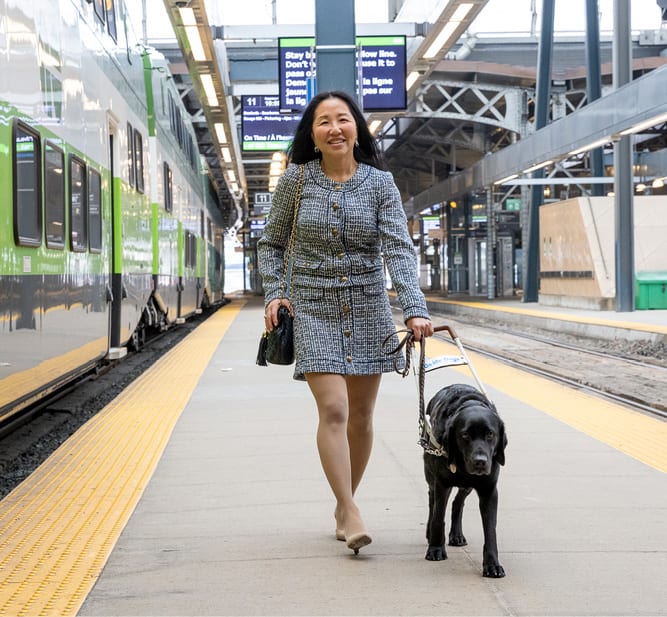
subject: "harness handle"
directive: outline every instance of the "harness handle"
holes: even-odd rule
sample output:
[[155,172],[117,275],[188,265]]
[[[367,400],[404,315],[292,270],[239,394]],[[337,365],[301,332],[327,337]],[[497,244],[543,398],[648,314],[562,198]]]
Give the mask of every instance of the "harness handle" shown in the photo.
[[[447,452],[434,436],[430,425],[426,417],[425,408],[424,392],[426,368],[426,337],[422,337],[419,342],[420,347],[418,373],[419,405],[419,443],[427,453],[439,456],[447,456]],[[397,334],[405,333],[405,335],[394,349],[384,352],[394,355],[394,366],[396,371],[404,377],[408,375],[410,371],[412,358],[415,353],[415,340],[413,331],[409,329],[397,330]],[[468,366],[474,378],[481,393],[488,397],[487,393],[479,377],[467,356],[462,344],[454,329],[447,324],[434,327],[434,332],[447,332],[459,351],[460,359],[454,364],[464,364]],[[401,350],[405,350],[405,365],[404,369],[397,368]],[[383,343],[383,349],[394,335],[387,336]],[[448,366],[454,366],[451,362]],[[447,366],[446,363],[439,366]]]
[[[427,453],[439,456],[447,456],[446,452],[433,435],[432,430],[425,413],[424,387],[425,383],[425,341],[426,337],[422,337],[419,342],[420,346],[418,377],[419,403],[419,438],[418,443]],[[415,341],[414,332],[410,329],[398,330],[397,334],[404,333],[406,334],[395,348],[385,353],[394,355],[394,365],[396,372],[405,377],[410,373],[411,359],[414,353]],[[405,348],[405,366],[402,370],[398,368],[399,352]],[[438,331],[446,329],[451,330],[448,326],[439,326],[433,330]],[[383,349],[394,334],[387,336],[383,343]]]

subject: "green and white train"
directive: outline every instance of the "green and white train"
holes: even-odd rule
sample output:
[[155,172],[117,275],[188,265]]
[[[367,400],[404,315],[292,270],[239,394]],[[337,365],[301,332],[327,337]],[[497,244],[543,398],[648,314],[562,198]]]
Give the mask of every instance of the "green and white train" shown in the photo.
[[123,0],[0,0],[0,421],[109,357],[121,357],[127,347],[141,345],[146,328],[163,329],[192,315],[206,305],[224,302],[224,222],[197,147],[195,134],[163,57],[135,41]]

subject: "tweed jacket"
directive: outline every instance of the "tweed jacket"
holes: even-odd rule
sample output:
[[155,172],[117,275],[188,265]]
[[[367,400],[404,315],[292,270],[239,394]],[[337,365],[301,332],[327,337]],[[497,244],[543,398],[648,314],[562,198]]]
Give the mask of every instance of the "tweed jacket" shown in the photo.
[[[390,173],[362,163],[353,177],[343,183],[332,180],[323,173],[318,159],[305,164],[303,186],[297,220],[291,273],[292,285],[300,287],[329,288],[384,283],[385,264],[406,319],[413,317],[429,317],[425,299],[419,287],[417,262],[399,192]],[[259,266],[265,293],[265,304],[280,296],[285,252],[291,231],[299,170],[299,165],[290,164],[277,184],[264,232],[257,245]],[[289,296],[289,283],[284,296]]]

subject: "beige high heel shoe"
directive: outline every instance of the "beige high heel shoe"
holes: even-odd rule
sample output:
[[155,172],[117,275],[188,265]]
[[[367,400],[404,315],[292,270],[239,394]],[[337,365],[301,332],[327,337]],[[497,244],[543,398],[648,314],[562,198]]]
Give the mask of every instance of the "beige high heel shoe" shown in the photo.
[[372,542],[371,536],[365,531],[359,532],[346,537],[345,538],[347,547],[351,550],[353,550],[356,556],[358,554],[360,549],[368,545]]

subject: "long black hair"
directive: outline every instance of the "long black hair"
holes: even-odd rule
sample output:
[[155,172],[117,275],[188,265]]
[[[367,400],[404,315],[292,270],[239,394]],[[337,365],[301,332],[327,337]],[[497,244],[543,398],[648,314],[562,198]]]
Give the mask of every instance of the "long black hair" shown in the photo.
[[316,109],[321,102],[329,98],[338,98],[347,104],[356,124],[358,145],[354,146],[353,153],[356,161],[365,163],[380,169],[385,169],[385,165],[375,140],[368,129],[366,121],[359,107],[350,95],[342,91],[328,91],[317,94],[308,104],[298,125],[293,139],[287,151],[290,162],[298,164],[302,164],[317,159],[321,160],[321,152],[315,150],[315,145],[312,138],[312,128]]

